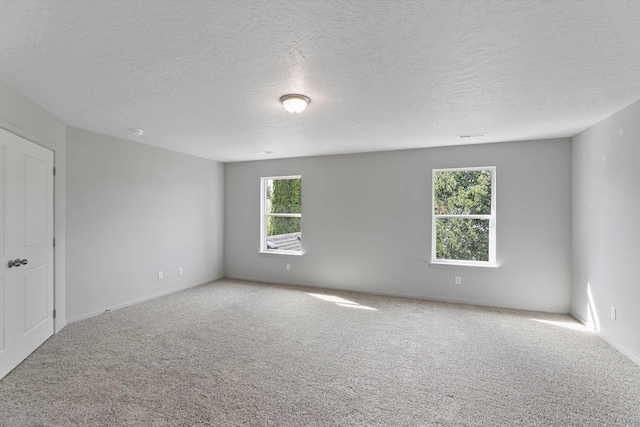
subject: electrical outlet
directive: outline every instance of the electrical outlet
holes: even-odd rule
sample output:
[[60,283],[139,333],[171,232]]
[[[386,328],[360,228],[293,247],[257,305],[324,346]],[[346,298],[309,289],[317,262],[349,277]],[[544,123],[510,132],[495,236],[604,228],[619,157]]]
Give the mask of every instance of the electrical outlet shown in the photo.
[[158,279],[160,280],[164,278],[163,271],[158,271]]
[[454,282],[456,285],[460,285],[462,284],[462,280],[460,276],[455,276]]
[[181,275],[183,274],[183,267],[178,267],[178,274]]
[[290,264],[286,264],[286,270],[289,271],[291,270],[291,268]]
[[611,319],[616,320],[616,313],[617,315],[616,311],[616,307],[612,306],[611,307]]

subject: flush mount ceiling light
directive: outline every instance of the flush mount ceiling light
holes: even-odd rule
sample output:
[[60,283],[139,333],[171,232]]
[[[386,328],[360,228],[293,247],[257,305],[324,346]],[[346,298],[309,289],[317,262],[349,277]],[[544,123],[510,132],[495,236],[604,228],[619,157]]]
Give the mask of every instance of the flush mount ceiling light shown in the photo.
[[311,101],[309,97],[303,95],[297,94],[287,94],[280,97],[280,101],[286,110],[291,113],[299,113],[303,112]]

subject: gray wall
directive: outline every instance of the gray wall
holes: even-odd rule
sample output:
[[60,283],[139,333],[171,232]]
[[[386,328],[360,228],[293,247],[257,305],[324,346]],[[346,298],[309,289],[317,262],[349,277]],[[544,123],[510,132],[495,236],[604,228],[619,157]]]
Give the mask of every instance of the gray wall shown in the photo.
[[[640,101],[632,105],[581,133],[573,138],[573,271],[572,298],[571,312],[574,316],[595,323],[601,336],[640,365]],[[610,315],[611,306],[617,307],[617,320],[613,320]]]
[[[67,317],[72,321],[91,316],[109,308],[115,308],[216,279],[223,275],[223,167],[220,163],[75,128],[68,126],[67,136]],[[158,280],[156,273],[164,270],[164,280]],[[184,275],[178,275],[178,266],[184,267]]]
[[[565,313],[569,311],[571,278],[571,141],[566,139],[482,145],[225,164],[225,276],[331,288]],[[431,168],[465,167],[470,166],[497,166],[497,259],[500,268],[433,266],[429,264],[431,241]],[[297,257],[259,254],[259,177],[302,174],[303,200],[302,228],[304,255]],[[454,276],[462,276],[462,285],[454,285]],[[285,269],[286,263],[291,263],[291,272]]]
[[54,278],[55,294],[55,306],[57,313],[55,321],[55,327],[56,333],[66,325],[66,290],[65,255],[66,239],[65,228],[66,191],[65,187],[66,125],[48,112],[4,83],[0,82],[0,126],[28,140],[54,151],[55,164],[57,171],[55,182],[55,212],[55,230],[56,246],[54,250],[55,256],[55,274]]

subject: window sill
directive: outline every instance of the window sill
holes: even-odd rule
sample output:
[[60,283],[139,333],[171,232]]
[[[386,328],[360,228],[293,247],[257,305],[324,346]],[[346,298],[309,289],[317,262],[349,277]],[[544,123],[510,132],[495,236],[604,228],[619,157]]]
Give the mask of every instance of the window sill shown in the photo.
[[429,261],[429,265],[436,267],[452,267],[456,268],[463,267],[469,267],[490,268],[497,268],[500,266],[496,263],[484,263],[462,262],[446,261],[442,261],[436,260],[438,261]]
[[260,256],[261,255],[274,256],[301,256],[304,254],[301,252],[281,251],[274,250],[270,250],[268,251],[259,251]]

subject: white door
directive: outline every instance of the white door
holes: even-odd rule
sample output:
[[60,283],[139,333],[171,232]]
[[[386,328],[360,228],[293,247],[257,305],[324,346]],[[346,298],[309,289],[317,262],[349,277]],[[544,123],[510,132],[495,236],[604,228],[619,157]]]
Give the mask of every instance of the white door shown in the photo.
[[0,343],[0,379],[4,376],[54,333],[53,302],[53,152],[0,128]]

